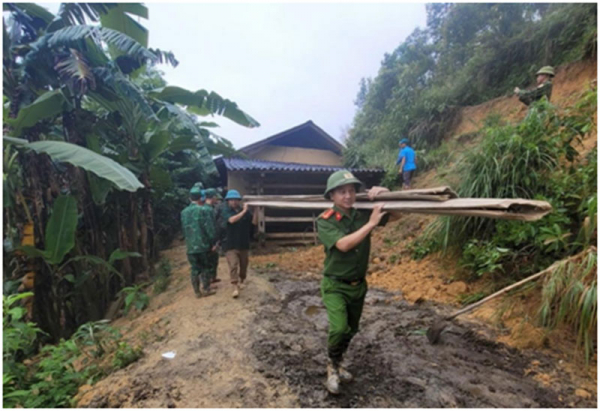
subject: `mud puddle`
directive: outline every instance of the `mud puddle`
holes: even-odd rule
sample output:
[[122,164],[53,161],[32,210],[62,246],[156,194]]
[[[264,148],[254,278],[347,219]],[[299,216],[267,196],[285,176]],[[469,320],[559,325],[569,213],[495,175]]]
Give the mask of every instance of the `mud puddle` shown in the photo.
[[[351,364],[350,370],[356,376],[353,382],[342,386],[342,393],[336,397],[328,394],[324,388],[326,355],[327,316],[320,299],[318,282],[290,280],[290,276],[271,272],[266,275],[279,294],[279,300],[273,297],[265,298],[256,312],[251,349],[260,367],[256,370],[276,386],[279,382],[288,386],[297,397],[300,407],[355,407],[359,408],[488,407],[596,407],[596,398],[584,399],[574,395],[575,389],[566,374],[556,369],[551,358],[524,353],[497,343],[486,337],[491,331],[477,324],[453,323],[447,327],[439,344],[435,346],[429,344],[425,335],[426,329],[441,317],[428,304],[412,305],[404,301],[394,301],[393,294],[373,289],[368,292],[361,323],[361,330],[352,342],[347,357]],[[559,384],[544,386],[534,379],[535,373],[559,372]],[[537,366],[535,371],[531,371],[532,360]]]

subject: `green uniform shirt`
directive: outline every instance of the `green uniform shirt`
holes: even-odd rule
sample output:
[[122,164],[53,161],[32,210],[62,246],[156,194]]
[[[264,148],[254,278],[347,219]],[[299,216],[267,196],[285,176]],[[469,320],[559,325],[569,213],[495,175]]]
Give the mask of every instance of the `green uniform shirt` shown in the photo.
[[210,250],[216,241],[216,231],[213,212],[210,206],[205,205],[201,206],[191,202],[181,213],[181,220],[182,228],[186,243],[188,254],[202,253]]
[[520,101],[527,105],[529,105],[545,96],[546,96],[549,101],[551,96],[552,90],[552,82],[548,80],[532,90],[523,90],[519,91],[518,96]]
[[222,226],[226,230],[225,243],[223,246],[224,251],[233,250],[248,250],[250,247],[250,241],[252,218],[252,214],[250,210],[247,211],[242,218],[235,223],[228,223],[229,218],[239,213],[243,209],[234,210],[228,205],[222,209],[221,216]]
[[[349,215],[334,206],[333,212],[329,211],[324,212],[317,220],[317,226],[319,239],[323,243],[325,250],[324,275],[327,277],[340,280],[351,281],[359,280],[365,278],[368,266],[370,249],[370,234],[365,237],[356,247],[346,252],[340,251],[335,245],[340,239],[358,230],[368,222],[371,212],[359,211],[353,208],[350,211]],[[380,225],[385,225],[388,219],[388,215],[381,219]]]

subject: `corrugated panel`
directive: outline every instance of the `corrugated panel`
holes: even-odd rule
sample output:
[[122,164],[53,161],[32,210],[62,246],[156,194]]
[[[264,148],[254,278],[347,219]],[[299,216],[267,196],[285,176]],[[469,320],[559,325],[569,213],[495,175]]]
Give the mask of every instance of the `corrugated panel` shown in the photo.
[[[331,172],[345,168],[342,167],[307,164],[292,163],[257,160],[252,160],[236,158],[221,158],[226,168],[231,171],[276,171],[299,172]],[[372,168],[364,168],[360,169],[350,169],[351,172],[359,174],[362,173],[384,173],[384,169]]]

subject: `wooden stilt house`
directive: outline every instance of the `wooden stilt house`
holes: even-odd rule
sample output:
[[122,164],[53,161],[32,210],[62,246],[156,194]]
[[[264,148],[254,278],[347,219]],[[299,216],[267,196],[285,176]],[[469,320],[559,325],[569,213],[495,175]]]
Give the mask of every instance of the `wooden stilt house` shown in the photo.
[[[342,168],[342,153],[343,145],[333,138],[311,121],[302,124],[242,148],[238,150],[246,157],[225,158],[221,157],[215,160],[221,179],[221,184],[229,189],[237,189],[242,195],[255,194],[278,194],[282,195],[303,194],[323,194],[328,176],[333,172]],[[302,210],[291,210],[259,209],[259,240],[271,243],[317,243],[314,212]],[[379,184],[384,174],[384,169],[350,169],[368,187]]]

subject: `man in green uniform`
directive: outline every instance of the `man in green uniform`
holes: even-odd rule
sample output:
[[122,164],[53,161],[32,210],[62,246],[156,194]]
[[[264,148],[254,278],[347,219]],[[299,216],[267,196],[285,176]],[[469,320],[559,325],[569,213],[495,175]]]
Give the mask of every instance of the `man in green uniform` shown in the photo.
[[225,254],[230,270],[230,274],[231,282],[234,286],[232,297],[236,299],[239,295],[240,289],[246,278],[248,262],[248,255],[250,246],[251,224],[256,224],[256,221],[252,213],[248,208],[247,204],[241,205],[241,201],[242,197],[238,191],[233,189],[228,191],[225,199],[228,205],[223,210],[221,218],[224,222],[226,231],[226,240],[224,246]]
[[[317,221],[318,235],[325,249],[324,275],[321,285],[322,299],[327,311],[329,321],[327,378],[326,385],[329,392],[338,395],[340,380],[346,382],[351,380],[352,376],[342,365],[343,356],[351,340],[358,330],[367,288],[365,279],[368,265],[370,249],[370,233],[376,226],[385,224],[388,219],[382,209],[383,205],[376,206],[370,214],[353,208],[357,192],[363,184],[347,170],[341,170],[333,173],[328,179],[325,197],[333,201],[334,206],[320,215]],[[371,201],[378,194],[390,190],[382,187],[373,187],[367,192]]]
[[[212,212],[204,206],[200,205],[201,191],[198,187],[193,187],[190,191],[190,199],[191,203],[181,212],[181,223],[186,243],[188,260],[191,266],[191,280],[195,294],[198,298],[213,295],[215,292],[210,289],[209,267],[208,256],[210,251],[215,250],[216,234]],[[200,292],[200,280],[202,283],[203,293]]]
[[227,206],[227,202],[222,202],[223,198],[221,194],[217,191],[217,203],[215,207],[215,219],[217,223],[217,233],[219,247],[218,245],[219,256],[225,257],[224,247],[225,248],[227,222],[222,218],[223,211]]
[[[216,242],[218,249],[218,244],[220,231],[218,226],[216,213],[217,201],[217,190],[213,188],[209,188],[205,190],[206,201],[205,199],[205,206],[211,211],[216,232],[215,233]],[[208,260],[210,275],[210,280],[211,284],[213,284],[222,281],[217,278],[219,255],[218,251],[215,247],[215,250],[209,252],[208,256]]]
[[549,102],[552,91],[552,79],[555,75],[553,67],[549,66],[543,66],[536,74],[536,79],[537,87],[531,90],[522,90],[515,86],[514,92],[518,97],[521,102],[528,106],[532,103],[546,96]]

